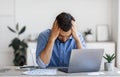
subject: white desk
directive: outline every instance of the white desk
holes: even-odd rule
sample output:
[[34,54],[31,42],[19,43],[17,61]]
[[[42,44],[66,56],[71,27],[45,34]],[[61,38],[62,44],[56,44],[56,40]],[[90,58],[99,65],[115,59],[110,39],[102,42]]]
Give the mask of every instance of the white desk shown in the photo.
[[[90,77],[88,76],[94,77],[92,76],[99,77],[107,77],[111,76],[112,77],[116,77],[120,76],[120,73],[116,73],[119,71],[120,71],[119,69],[114,70],[116,71],[110,72],[105,71],[101,71],[99,72],[104,72],[104,74],[98,75],[88,75],[88,73],[66,73],[59,71],[58,70],[56,75],[52,75],[51,77],[57,77],[55,76],[66,77],[70,77],[72,76],[76,77],[74,76],[79,77]],[[10,67],[1,67],[0,70],[0,77],[11,77],[9,76],[14,77],[22,77],[20,76],[25,77],[30,77],[30,75],[23,75],[23,72],[27,70],[23,69],[16,69],[16,67],[12,67],[14,66]],[[1,69],[10,69],[8,70],[4,72],[4,70],[2,73]],[[42,76],[41,77],[42,77],[45,76],[43,77],[48,77],[48,75],[40,75]],[[41,76],[36,76],[34,77],[39,77]],[[33,77],[32,75],[31,77]]]

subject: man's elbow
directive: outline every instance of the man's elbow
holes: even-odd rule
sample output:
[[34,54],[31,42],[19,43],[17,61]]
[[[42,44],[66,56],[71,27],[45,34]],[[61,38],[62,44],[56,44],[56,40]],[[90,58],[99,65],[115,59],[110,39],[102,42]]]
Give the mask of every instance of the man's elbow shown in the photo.
[[46,64],[38,57],[37,59],[36,57],[36,62],[40,68],[45,68],[49,65],[47,64]]

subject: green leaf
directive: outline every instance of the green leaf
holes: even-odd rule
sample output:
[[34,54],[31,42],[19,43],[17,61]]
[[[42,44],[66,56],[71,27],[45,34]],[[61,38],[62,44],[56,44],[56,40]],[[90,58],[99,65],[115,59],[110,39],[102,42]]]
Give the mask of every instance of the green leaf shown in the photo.
[[112,54],[111,58],[112,57],[113,58],[115,54]]
[[19,31],[19,24],[17,22],[16,26],[16,30]]
[[116,56],[113,56],[112,59],[113,60]]
[[19,35],[23,33],[26,29],[25,25],[21,30],[20,29]]
[[14,38],[11,43],[11,45],[15,51],[19,49],[20,43],[20,39],[16,38]]
[[21,42],[21,45],[25,48],[29,47],[28,46],[26,42],[25,43],[24,38]]
[[15,33],[17,32],[8,26],[8,29],[14,33]]
[[111,54],[105,54],[105,56],[103,56],[107,61],[109,63],[117,56],[115,54],[109,55]]
[[103,56],[106,60],[107,60],[107,57]]
[[9,47],[13,46],[11,45],[13,44],[9,44]]

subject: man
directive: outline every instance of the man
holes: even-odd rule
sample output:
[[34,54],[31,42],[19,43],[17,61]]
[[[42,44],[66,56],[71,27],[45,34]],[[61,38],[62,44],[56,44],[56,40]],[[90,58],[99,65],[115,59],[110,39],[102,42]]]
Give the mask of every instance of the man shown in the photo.
[[73,49],[78,49],[85,48],[85,46],[86,46],[83,38],[81,34],[79,33],[77,33],[76,28],[75,19],[69,14],[64,12],[60,14],[56,17],[56,21],[55,19],[52,29],[52,30],[49,29],[41,33],[40,34],[38,38],[36,54],[36,61],[38,65],[42,68],[46,68],[47,66],[56,67],[67,67],[69,65],[69,61],[72,48]]

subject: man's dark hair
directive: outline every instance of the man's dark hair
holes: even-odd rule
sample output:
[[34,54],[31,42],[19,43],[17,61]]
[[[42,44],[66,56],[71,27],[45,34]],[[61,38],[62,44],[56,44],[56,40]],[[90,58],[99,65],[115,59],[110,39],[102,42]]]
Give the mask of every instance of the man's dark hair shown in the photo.
[[75,20],[69,13],[61,12],[63,13],[59,14],[56,18],[58,25],[62,30],[66,32],[70,30],[72,26],[72,22],[71,24],[72,19],[74,22]]

